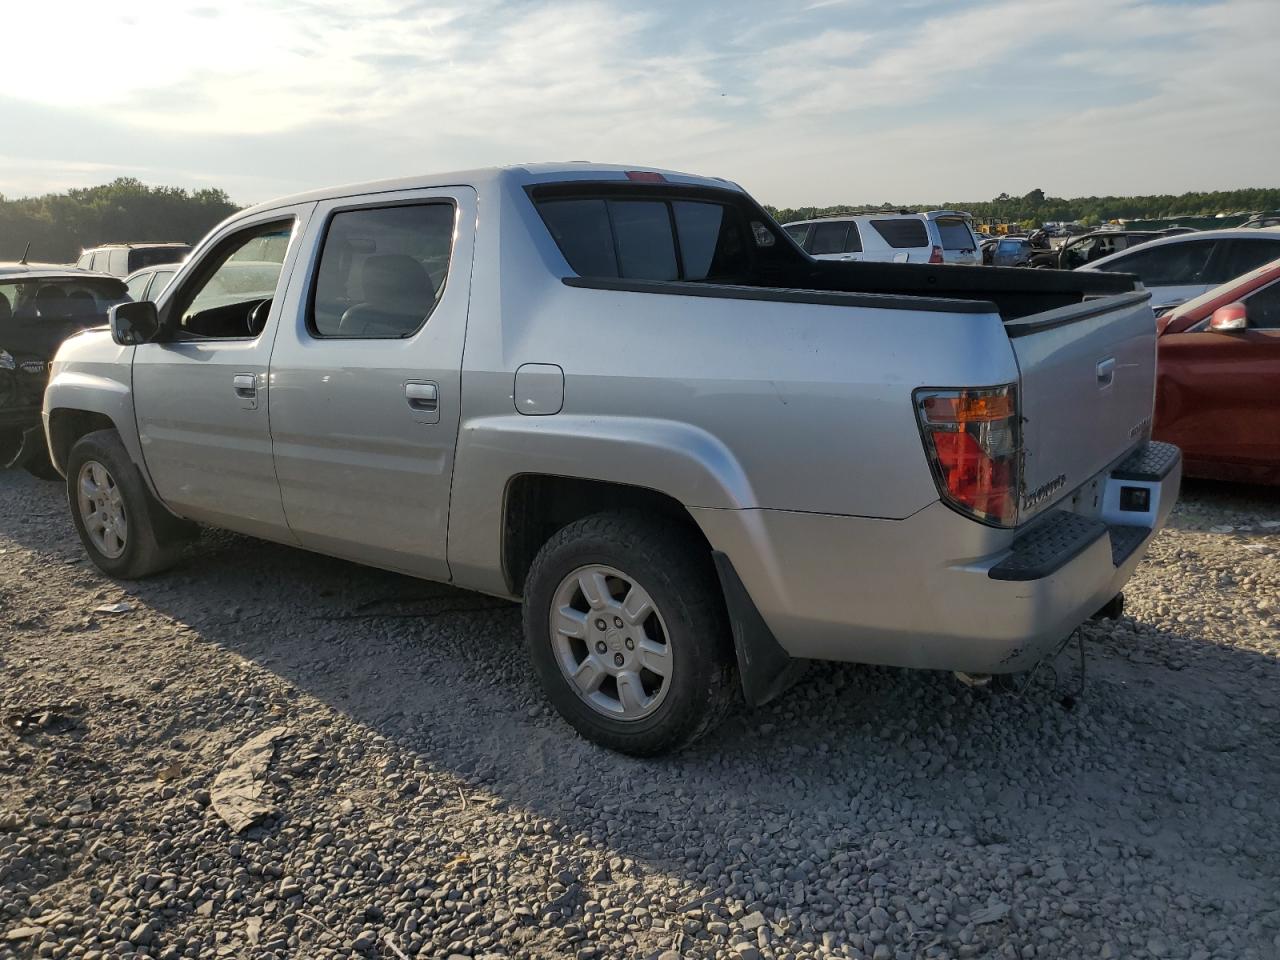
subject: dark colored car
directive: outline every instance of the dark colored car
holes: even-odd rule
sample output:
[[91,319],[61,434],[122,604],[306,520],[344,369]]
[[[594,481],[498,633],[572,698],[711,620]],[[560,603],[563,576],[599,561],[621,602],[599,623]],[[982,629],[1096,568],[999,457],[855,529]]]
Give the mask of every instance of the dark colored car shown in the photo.
[[1179,445],[1184,453],[1184,476],[1280,485],[1280,260],[1276,260],[1215,288],[1159,318],[1157,391],[1154,438]]
[[177,264],[184,260],[192,249],[189,244],[181,242],[140,242],[106,244],[83,251],[76,264],[78,268],[125,278],[143,268],[160,264]]
[[49,461],[40,414],[50,361],[63,341],[80,330],[105,324],[109,307],[129,300],[123,280],[111,276],[87,273],[74,268],[31,264],[0,265],[0,467],[23,466],[39,477],[56,478]]

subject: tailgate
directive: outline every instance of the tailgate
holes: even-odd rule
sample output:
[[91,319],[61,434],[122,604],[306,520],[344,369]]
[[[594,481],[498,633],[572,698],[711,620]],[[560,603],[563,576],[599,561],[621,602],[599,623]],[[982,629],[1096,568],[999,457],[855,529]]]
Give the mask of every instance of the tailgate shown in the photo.
[[1019,522],[1035,516],[1075,490],[1149,436],[1154,402],[1156,333],[1148,292],[1142,291],[1086,301],[1006,323],[1019,368],[1024,457]]

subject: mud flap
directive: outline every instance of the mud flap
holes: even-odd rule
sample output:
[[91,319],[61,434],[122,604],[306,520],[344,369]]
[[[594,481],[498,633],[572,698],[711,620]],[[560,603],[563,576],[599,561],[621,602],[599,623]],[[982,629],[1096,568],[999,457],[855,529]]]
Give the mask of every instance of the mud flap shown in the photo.
[[809,661],[793,658],[781,647],[760,614],[727,555],[719,551],[713,551],[713,557],[725,600],[731,627],[744,698],[748,706],[761,706],[786,691],[807,667]]

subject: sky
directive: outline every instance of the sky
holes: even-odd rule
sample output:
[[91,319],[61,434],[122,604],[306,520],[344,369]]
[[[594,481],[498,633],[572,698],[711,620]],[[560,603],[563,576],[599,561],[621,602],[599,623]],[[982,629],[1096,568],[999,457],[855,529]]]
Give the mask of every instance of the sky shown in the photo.
[[709,2],[705,0],[461,0],[457,3],[408,0],[131,0],[123,4],[76,1],[6,4],[4,53],[0,60],[0,194],[13,198],[133,176],[151,184],[222,188],[241,204],[331,184],[528,161],[585,160],[669,168],[735,180],[765,203],[781,206],[979,200],[1041,188],[1055,197],[1280,186],[1280,0],[838,0]]

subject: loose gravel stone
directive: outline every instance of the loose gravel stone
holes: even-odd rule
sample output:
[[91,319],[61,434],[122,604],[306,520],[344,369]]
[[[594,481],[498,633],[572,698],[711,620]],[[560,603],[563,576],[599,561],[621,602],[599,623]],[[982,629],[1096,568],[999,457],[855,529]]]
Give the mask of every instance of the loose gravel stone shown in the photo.
[[[824,664],[773,704],[736,714],[714,734],[680,756],[640,762],[585,744],[549,712],[525,659],[518,609],[502,602],[220,532],[207,532],[175,570],[142,583],[114,583],[84,561],[59,487],[8,471],[0,482],[0,710],[50,714],[51,724],[19,737],[0,727],[0,957],[124,958],[412,957],[745,960],[948,958],[1265,958],[1280,955],[1280,726],[1280,494],[1193,483],[1128,588],[1124,617],[1085,624],[1086,686],[1079,696],[1074,646],[1016,691],[966,688],[943,674]],[[210,786],[236,747],[275,727],[287,728],[260,780],[271,814],[236,836],[211,805]]]

